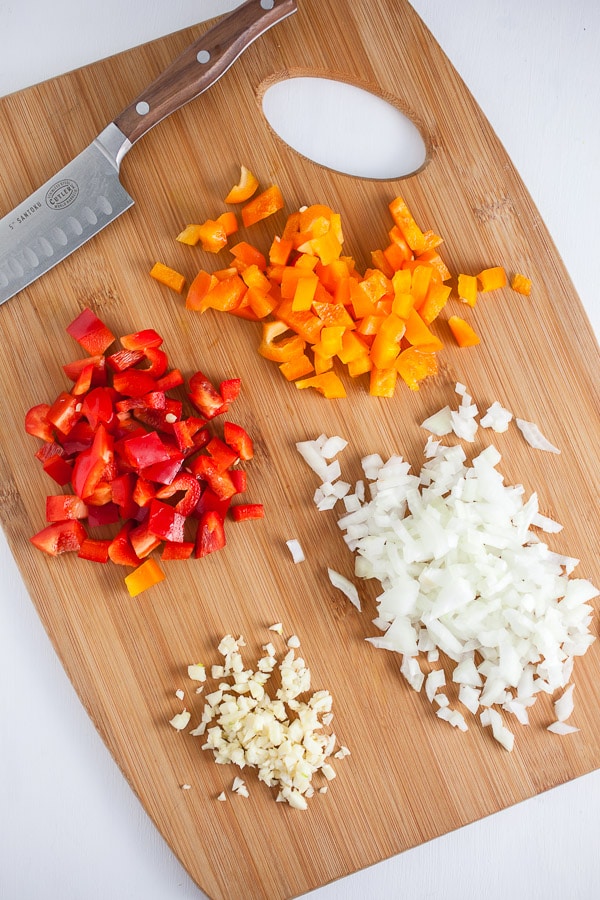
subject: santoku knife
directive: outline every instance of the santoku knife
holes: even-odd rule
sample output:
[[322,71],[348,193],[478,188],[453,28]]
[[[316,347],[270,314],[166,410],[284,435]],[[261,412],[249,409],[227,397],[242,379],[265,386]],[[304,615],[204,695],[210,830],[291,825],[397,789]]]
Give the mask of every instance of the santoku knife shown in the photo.
[[119,182],[120,163],[133,144],[159,122],[207,89],[219,79],[249,45],[264,32],[296,11],[296,0],[248,0],[244,4],[221,19],[190,46],[99,134],[86,149],[0,221],[0,304],[13,296],[65,258],[132,205],[134,201]]

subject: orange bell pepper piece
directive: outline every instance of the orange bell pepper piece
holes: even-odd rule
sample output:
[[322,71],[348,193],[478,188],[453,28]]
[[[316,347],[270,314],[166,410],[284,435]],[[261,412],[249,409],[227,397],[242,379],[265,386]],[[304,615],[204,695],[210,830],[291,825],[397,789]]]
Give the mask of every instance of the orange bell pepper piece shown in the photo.
[[241,241],[231,247],[230,251],[236,261],[241,267],[255,265],[263,272],[266,268],[266,259],[263,253],[246,241]]
[[515,272],[511,281],[511,286],[513,290],[523,295],[528,296],[530,295],[532,286],[532,280],[523,275]]
[[217,284],[218,280],[216,276],[204,270],[200,270],[189,287],[186,297],[186,308],[193,310],[201,310],[204,299],[209,290]]
[[476,303],[478,290],[477,280],[477,276],[463,274],[459,274],[457,287],[459,299],[471,307],[474,307]]
[[485,292],[501,288],[505,286],[507,282],[505,269],[501,266],[496,266],[482,270],[477,276],[482,286],[482,291]]
[[277,341],[281,336],[290,330],[284,322],[275,320],[263,323],[262,339],[257,352],[265,358],[280,363],[286,362],[304,353],[306,343],[299,335],[294,334]]
[[419,390],[419,383],[426,378],[437,374],[438,368],[436,354],[417,347],[409,347],[401,352],[396,363],[396,368],[398,373],[411,390]]
[[451,294],[451,287],[440,283],[433,283],[430,287],[425,300],[418,310],[420,316],[427,325],[431,324],[437,317],[446,304]]
[[248,227],[266,218],[275,213],[284,207],[284,200],[278,185],[273,185],[248,202],[241,210],[242,219],[244,226]]
[[329,371],[306,379],[302,379],[295,382],[297,389],[314,388],[319,392],[327,399],[334,399],[345,398],[347,395],[341,379],[333,371]]
[[467,347],[474,346],[480,343],[480,339],[470,324],[455,314],[448,319],[448,324],[459,347]]
[[186,282],[185,276],[173,269],[160,262],[156,262],[150,271],[151,277],[174,290],[179,294],[183,293]]
[[400,342],[406,331],[406,325],[405,321],[392,312],[384,319],[375,337],[370,350],[370,358],[375,368],[383,370],[390,368],[398,357],[400,350]]
[[225,198],[225,202],[235,204],[247,201],[252,197],[258,188],[259,184],[258,180],[248,168],[242,164],[238,183],[232,187]]
[[370,371],[369,388],[369,395],[390,398],[394,395],[397,379],[397,372],[395,368],[381,369],[374,367]]
[[269,262],[273,265],[278,265],[283,266],[287,265],[289,258],[293,248],[293,242],[290,240],[275,235],[269,251]]
[[217,217],[216,221],[222,225],[227,236],[229,236],[237,231],[239,227],[236,215],[232,211],[228,211],[221,214]]
[[304,274],[300,268],[301,273],[297,280],[293,298],[292,299],[292,308],[293,312],[308,311],[310,310],[313,302],[318,282],[318,278],[314,273],[307,270]]
[[217,281],[206,294],[200,304],[200,311],[203,312],[209,308],[221,311],[228,312],[236,310],[240,305],[243,298],[248,289],[239,275],[236,273]]
[[288,381],[293,381],[314,371],[314,365],[306,354],[302,354],[293,358],[286,362],[279,365],[279,370]]
[[149,557],[131,573],[126,576],[124,580],[130,596],[134,597],[156,584],[164,580],[165,575],[155,560],[151,557]]
[[418,346],[425,349],[433,351],[442,349],[443,345],[440,339],[432,333],[417,311],[413,309],[410,313],[406,320],[406,327],[405,336],[407,341],[413,346]]
[[397,197],[388,205],[394,222],[398,227],[404,239],[412,251],[419,253],[425,251],[425,236],[414,219],[406,203],[402,197]]

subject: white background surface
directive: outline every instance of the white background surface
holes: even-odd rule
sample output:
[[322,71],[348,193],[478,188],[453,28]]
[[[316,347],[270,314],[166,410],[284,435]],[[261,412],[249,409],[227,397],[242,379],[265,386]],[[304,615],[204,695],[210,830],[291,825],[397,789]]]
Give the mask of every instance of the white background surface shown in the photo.
[[[67,679],[38,620],[4,539],[0,534],[0,899],[5,900],[138,900],[199,900],[201,895],[153,827],[100,740]],[[467,83],[513,159],[558,246],[596,330],[600,334],[599,278],[600,210],[600,3],[590,0],[412,0],[417,9]],[[590,900],[599,896],[597,859],[600,830],[600,773],[594,773],[311,894],[311,900],[378,900],[400,897],[452,900],[465,897]],[[30,0],[20,3],[0,2],[2,45],[0,56],[0,96],[236,7],[236,0],[87,0]],[[11,137],[0,132],[0,148]]]

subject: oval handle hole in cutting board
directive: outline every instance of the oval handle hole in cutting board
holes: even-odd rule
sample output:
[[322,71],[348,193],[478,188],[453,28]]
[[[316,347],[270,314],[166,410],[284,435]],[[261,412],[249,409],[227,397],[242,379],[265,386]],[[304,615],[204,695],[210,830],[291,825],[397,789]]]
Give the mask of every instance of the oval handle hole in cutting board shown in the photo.
[[391,180],[412,175],[424,166],[427,158],[427,148],[419,130],[411,119],[382,97],[355,85],[325,77],[294,76],[280,80],[268,87],[262,99],[263,112],[270,125],[283,141],[300,154],[325,167],[341,173],[370,179]]

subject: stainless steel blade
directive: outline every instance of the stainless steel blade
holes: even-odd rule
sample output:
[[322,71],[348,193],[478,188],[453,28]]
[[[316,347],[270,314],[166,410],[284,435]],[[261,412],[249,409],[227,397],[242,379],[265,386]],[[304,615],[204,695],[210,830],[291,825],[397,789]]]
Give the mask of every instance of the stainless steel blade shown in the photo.
[[61,261],[131,206],[134,201],[121,185],[118,175],[121,159],[132,144],[115,125],[111,124],[82,152],[47,182],[0,221],[0,305]]

